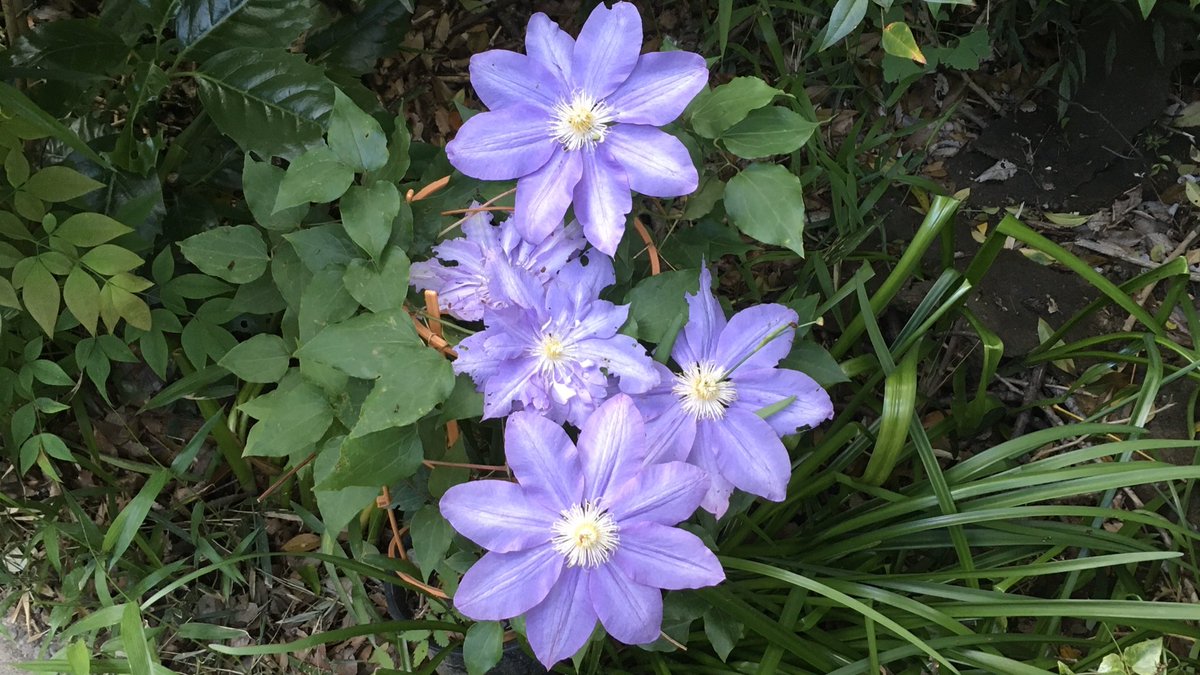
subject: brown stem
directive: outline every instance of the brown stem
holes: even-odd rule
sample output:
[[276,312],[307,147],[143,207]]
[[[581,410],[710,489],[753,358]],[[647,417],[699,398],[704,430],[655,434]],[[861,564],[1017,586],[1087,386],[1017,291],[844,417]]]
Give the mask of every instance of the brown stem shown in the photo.
[[261,503],[282,486],[285,482],[296,474],[301,469],[315,459],[317,452],[315,451],[300,463],[290,469],[260,495],[256,501]]

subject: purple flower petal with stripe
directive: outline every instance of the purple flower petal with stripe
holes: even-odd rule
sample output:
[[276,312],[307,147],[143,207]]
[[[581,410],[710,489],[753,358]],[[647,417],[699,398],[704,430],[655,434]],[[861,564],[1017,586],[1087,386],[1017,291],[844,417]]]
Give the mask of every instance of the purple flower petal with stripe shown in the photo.
[[485,480],[453,487],[441,500],[441,511],[456,530],[491,550],[464,575],[453,602],[463,615],[476,620],[498,620],[525,614],[526,636],[535,655],[548,668],[574,654],[586,644],[598,620],[615,639],[632,645],[653,642],[660,633],[663,614],[662,589],[697,588],[721,583],[725,575],[716,557],[695,534],[671,526],[693,514],[707,493],[708,476],[696,467],[676,461],[643,468],[648,449],[643,420],[631,398],[617,394],[583,422],[577,448],[557,425],[532,413],[514,413],[506,431],[505,450],[519,483]]
[[732,487],[776,502],[784,499],[791,470],[790,459],[780,437],[821,423],[834,415],[831,397],[809,376],[796,371],[775,367],[790,350],[798,317],[793,310],[778,304],[757,305],[738,312],[727,321],[711,289],[712,280],[708,268],[701,269],[698,293],[687,296],[689,319],[677,337],[670,355],[681,371],[668,375],[660,371],[660,384],[637,399],[652,440],[648,462],[682,459],[709,471],[711,479],[702,507],[720,517],[726,512]]
[[590,15],[574,40],[544,14],[536,13],[527,26],[526,55],[495,49],[472,57],[470,71],[475,91],[489,110],[471,117],[447,146],[449,161],[462,173],[483,180],[517,179],[517,205],[527,218],[520,223],[524,237],[536,243],[559,225],[572,203],[589,242],[611,257],[623,235],[627,216],[632,208],[631,190],[658,197],[673,197],[692,193],[698,185],[698,174],[685,147],[678,139],[655,128],[675,120],[708,81],[705,60],[697,54],[678,51],[642,54],[642,19],[632,3],[618,2],[609,7],[599,4]]

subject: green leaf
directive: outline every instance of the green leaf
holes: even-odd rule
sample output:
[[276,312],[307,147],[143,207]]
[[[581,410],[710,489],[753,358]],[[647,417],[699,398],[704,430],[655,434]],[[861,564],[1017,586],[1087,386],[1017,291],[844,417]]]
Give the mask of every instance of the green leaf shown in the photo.
[[399,213],[401,206],[400,194],[393,183],[379,181],[369,187],[355,186],[346,191],[340,203],[343,225],[349,237],[373,259],[378,259],[392,234],[393,221]]
[[450,363],[440,354],[429,347],[416,350],[399,350],[393,353],[389,369],[381,375],[363,403],[358,421],[351,432],[351,437],[356,437],[377,431],[411,424],[431,411],[448,397],[454,388],[455,379]]
[[325,477],[316,482],[316,490],[338,490],[351,487],[371,487],[377,491],[380,485],[394,485],[411,476],[418,470],[424,458],[423,447],[415,427],[411,425],[381,431],[354,438],[344,439],[337,453],[337,459]]
[[73,386],[75,383],[66,373],[61,366],[51,361],[40,359],[28,364],[33,377],[44,384],[55,386]]
[[171,477],[170,471],[163,468],[150,476],[139,491],[112,521],[105,533],[101,548],[103,552],[110,555],[110,568],[118,562],[137,534],[158,497]]
[[247,47],[224,51],[205,62],[198,73],[200,97],[206,110],[220,130],[246,150],[252,150],[264,156],[275,155],[290,156],[320,141],[333,103],[333,88],[320,68],[306,63],[302,56]]
[[903,22],[893,22],[884,27],[882,39],[882,46],[885,52],[894,56],[910,59],[922,65],[926,64],[926,58],[916,43],[914,36],[909,26]]
[[1163,640],[1161,637],[1135,644],[1124,650],[1123,658],[1130,671],[1136,675],[1157,675],[1163,662]]
[[289,166],[280,184],[274,210],[285,209],[310,202],[325,203],[331,202],[342,196],[354,181],[354,171],[340,160],[327,145],[319,145],[298,156]]
[[636,339],[657,343],[662,342],[667,332],[674,327],[683,325],[679,318],[686,315],[687,307],[684,293],[696,293],[698,285],[698,270],[679,270],[662,273],[642,280],[628,294],[627,301],[630,305],[629,318],[636,323]]
[[723,661],[727,660],[728,655],[741,639],[744,632],[743,624],[724,612],[714,607],[706,611],[704,615],[704,628],[705,634],[717,655]]
[[306,52],[317,61],[359,76],[372,71],[379,58],[395,53],[406,33],[409,23],[411,0],[369,0],[359,3],[359,11],[344,14],[329,26],[305,37]]
[[76,246],[85,247],[94,247],[131,232],[131,228],[105,215],[98,213],[85,212],[73,215],[66,219],[55,231],[55,235]]
[[[334,224],[309,227],[283,235],[308,270],[315,273],[330,267],[347,265],[351,261],[359,257],[359,251],[346,234],[342,226]],[[286,294],[286,289],[280,288]]]
[[126,604],[122,615],[120,637],[130,669],[131,675],[152,675],[154,664],[151,657],[151,649],[145,633],[139,606],[135,601]]
[[388,159],[387,140],[382,128],[376,120],[362,110],[341,91],[335,89],[335,104],[329,122],[328,143],[333,152],[341,162],[360,172],[372,171],[383,168]]
[[40,261],[35,261],[24,281],[22,288],[22,299],[26,309],[48,336],[53,336],[60,305],[60,289],[57,281]]
[[13,196],[13,208],[20,215],[28,220],[35,221],[41,221],[46,214],[45,205],[38,199],[27,192],[18,189]]
[[[327,533],[336,536],[360,512],[372,503],[378,495],[380,486],[386,483],[347,487],[335,489],[325,487],[339,460],[339,454],[336,449],[338,439],[332,439],[322,447],[313,465],[314,493]],[[369,477],[375,470],[375,464],[370,464],[368,469],[359,477]]]
[[198,59],[227,50],[253,45],[255,49],[265,50],[288,47],[312,22],[312,4],[306,0],[182,0],[175,27],[176,34],[183,48],[182,54]]
[[23,35],[13,51],[12,61],[17,65],[39,67],[49,72],[47,76],[53,78],[55,71],[74,71],[70,74],[80,73],[105,74],[124,62],[130,53],[129,47],[122,41],[120,36],[94,19],[67,18],[39,23],[34,30]]
[[0,306],[4,306],[19,309],[21,306],[14,288],[10,281],[4,277],[0,277]]
[[5,157],[4,162],[4,166],[7,179],[10,185],[14,187],[19,187],[25,184],[29,178],[30,166],[22,151],[19,147],[10,150]]
[[498,664],[503,654],[503,646],[504,628],[500,622],[492,621],[474,623],[466,634],[463,645],[463,657],[469,675],[483,675],[487,673]]
[[1148,19],[1149,15],[1157,3],[1157,0],[1138,0],[1139,7],[1143,16],[1143,19]]
[[220,226],[185,239],[179,245],[184,256],[204,273],[235,284],[248,283],[258,278],[265,272],[270,259],[265,242],[257,229],[250,225]]
[[277,383],[287,372],[291,355],[282,338],[276,335],[263,333],[256,335],[230,349],[219,361],[219,365],[229,370],[244,381],[259,383]]
[[40,170],[32,176],[22,188],[43,201],[54,203],[68,201],[102,188],[105,185],[66,166],[52,166]]
[[[411,135],[407,127],[407,121],[403,115],[398,115],[394,123],[395,127],[392,133],[388,147],[389,151],[388,161],[380,171],[369,173],[368,178],[373,181],[400,182],[404,179],[411,162],[410,154]],[[391,0],[380,0],[386,2]]]
[[373,312],[383,312],[401,307],[405,299],[405,292],[408,286],[410,263],[403,250],[397,247],[393,247],[387,251],[381,263],[360,259],[352,260],[348,266],[343,278],[347,291],[360,304]]
[[862,22],[869,4],[869,0],[839,0],[834,7],[819,48],[823,50],[845,37],[851,32]]
[[425,505],[414,515],[410,523],[410,533],[413,549],[413,560],[422,572],[422,576],[426,580],[444,558],[454,535],[454,531],[435,505]]
[[66,654],[67,660],[71,668],[71,675],[90,675],[91,671],[91,667],[90,652],[86,644],[82,641],[77,640],[70,643],[66,650]]
[[789,355],[782,360],[780,366],[799,371],[811,377],[821,386],[827,388],[833,385],[850,381],[842,368],[824,347],[817,343],[810,340],[799,340],[794,343]]
[[304,450],[320,440],[332,422],[334,417],[332,408],[320,389],[306,381],[294,370],[285,377],[276,390],[239,406],[239,410],[259,420],[250,431],[244,454],[248,456],[284,456]]
[[304,204],[275,212],[275,204],[277,199],[279,186],[285,174],[284,170],[267,162],[260,162],[253,159],[250,154],[245,154],[243,171],[243,190],[247,205],[259,225],[269,230],[287,232],[297,228],[309,210],[308,204]]
[[0,82],[0,108],[8,115],[16,117],[40,130],[44,135],[53,136],[101,167],[111,169],[110,163],[84,142],[78,135],[32,101],[19,90],[5,82]]
[[146,302],[129,290],[121,286],[120,276],[116,276],[106,282],[100,292],[100,314],[102,319],[110,332],[112,332],[120,318],[124,318],[130,326],[144,330],[150,330],[152,323],[150,310]]
[[804,251],[802,235],[804,226],[805,208],[800,180],[781,165],[757,164],[751,165],[728,181],[724,197],[726,209],[733,223],[745,234],[761,242],[786,247],[803,257]]
[[109,276],[133,270],[139,267],[144,263],[143,259],[127,249],[111,244],[102,244],[84,254],[80,259],[82,263],[95,272],[105,276]]
[[749,112],[767,105],[776,96],[785,93],[768,85],[762,80],[756,77],[736,77],[728,83],[704,92],[697,96],[689,107],[692,126],[699,135],[706,138],[715,139],[724,131],[745,118]]
[[791,153],[804,145],[819,125],[786,108],[775,106],[771,106],[749,112],[746,118],[721,134],[721,141],[729,151],[742,158],[755,159],[774,155]]
[[295,354],[302,359],[312,359],[338,369],[353,377],[372,379],[378,377],[395,366],[404,364],[422,352],[437,353],[424,345],[416,333],[411,320],[404,311],[398,309],[390,312],[360,315],[326,327],[305,343]]

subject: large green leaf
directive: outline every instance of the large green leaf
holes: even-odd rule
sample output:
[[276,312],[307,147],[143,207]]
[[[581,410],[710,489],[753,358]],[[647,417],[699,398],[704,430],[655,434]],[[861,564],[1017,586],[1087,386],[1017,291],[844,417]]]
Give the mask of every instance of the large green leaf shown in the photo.
[[328,143],[333,152],[342,162],[358,171],[370,171],[381,169],[388,160],[387,138],[380,124],[372,117],[361,109],[347,96],[339,90],[335,90],[335,103],[329,123]]
[[727,149],[742,158],[755,159],[774,155],[791,153],[805,144],[819,125],[808,120],[792,110],[777,106],[771,106],[749,112],[747,117],[722,133],[721,140]]
[[312,4],[307,0],[182,0],[179,14],[176,18],[176,34],[183,48],[183,54],[198,60],[226,50],[253,45],[255,49],[285,48],[312,23]]
[[221,131],[232,138],[244,149],[267,155],[291,156],[320,141],[334,101],[334,89],[320,68],[307,64],[302,56],[247,47],[225,51],[206,61],[196,75],[199,80],[200,96],[206,110]]
[[239,410],[259,420],[252,428],[248,437],[245,451],[245,455],[282,456],[298,453],[307,449],[320,440],[333,420],[333,410],[321,390],[301,377],[298,371],[293,370],[284,379],[275,391],[242,404]]
[[753,164],[729,180],[724,197],[726,209],[735,225],[744,233],[761,242],[787,247],[803,257],[804,253],[802,236],[804,224],[805,212],[802,189],[799,179],[782,166],[767,164]]
[[63,70],[68,74],[78,73],[104,74],[126,60],[130,51],[118,34],[103,26],[95,19],[67,19],[39,23],[34,30],[26,34],[18,41],[12,57],[15,65],[36,66],[44,69],[42,76],[53,79]]
[[280,184],[285,174],[285,170],[268,162],[255,161],[248,153],[245,157],[243,172],[243,191],[247,204],[257,223],[268,230],[288,232],[297,228],[309,210],[307,203],[290,208],[274,211]]
[[185,239],[179,245],[185,257],[204,273],[237,284],[247,283],[260,277],[266,269],[269,261],[266,245],[257,229],[250,225],[221,226]]
[[354,377],[373,379],[402,365],[419,352],[436,353],[421,342],[407,314],[401,308],[385,313],[360,315],[325,328],[303,345],[297,353],[301,359],[310,358],[338,369]]
[[378,59],[395,51],[406,33],[409,23],[410,11],[404,6],[406,0],[367,0],[360,11],[346,14],[327,27],[307,37],[305,41],[305,48],[308,54],[321,63],[346,70],[357,76],[371,71]]
[[400,193],[392,183],[380,181],[369,187],[353,186],[345,194],[340,204],[343,223],[347,234],[373,259],[378,259],[392,233],[393,221],[399,213],[401,206]]
[[288,168],[280,184],[275,205],[276,210],[288,209],[311,202],[328,203],[340,197],[354,181],[354,170],[342,162],[329,147],[321,144],[306,151],[295,159]]
[[351,261],[346,270],[343,279],[347,292],[363,306],[374,312],[382,312],[400,307],[405,299],[405,290],[408,285],[410,262],[403,250],[398,247],[391,247],[380,262],[357,259]]
[[756,77],[738,77],[714,89],[705,91],[698,95],[689,106],[688,110],[693,128],[700,135],[707,138],[715,138],[728,128],[744,119],[750,111],[767,105],[776,96],[785,93],[768,85],[762,80]]
[[339,448],[336,461],[316,484],[317,490],[338,490],[355,486],[372,486],[377,490],[379,485],[392,485],[414,474],[420,466],[424,457],[422,444],[414,425],[380,431],[355,438],[344,439]]
[[[327,532],[332,535],[338,534],[350,522],[352,518],[373,502],[379,492],[379,486],[386,483],[372,484],[368,486],[354,486],[342,488],[329,488],[325,487],[340,459],[337,449],[339,439],[332,439],[322,447],[313,465],[314,493]],[[365,471],[360,465],[360,476],[368,476],[376,470],[376,464],[370,464]]]
[[363,403],[359,419],[350,436],[355,437],[390,428],[411,424],[430,412],[439,404],[448,398],[454,387],[455,379],[450,363],[438,352],[428,347],[414,350],[397,351],[392,354],[392,360]]
[[263,333],[254,336],[230,349],[217,363],[236,375],[242,380],[259,383],[271,383],[279,381],[287,372],[291,354],[281,337],[271,334]]

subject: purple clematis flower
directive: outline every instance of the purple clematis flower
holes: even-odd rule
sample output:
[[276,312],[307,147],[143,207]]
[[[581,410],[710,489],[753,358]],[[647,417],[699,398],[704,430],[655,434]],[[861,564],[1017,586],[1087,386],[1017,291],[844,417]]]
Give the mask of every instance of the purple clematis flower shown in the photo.
[[598,298],[600,291],[615,282],[611,259],[591,255],[586,266],[579,259],[570,262],[544,285],[524,270],[503,266],[494,267],[496,288],[513,302],[506,308],[484,312],[485,330],[466,338],[459,345],[459,355],[453,365],[456,372],[469,373],[484,396],[484,419],[500,417],[509,413],[513,408],[536,411],[558,422],[569,421],[577,427],[610,395],[611,376],[616,376],[618,390],[629,394],[644,393],[659,382],[659,375],[644,348],[633,338],[616,333],[628,316],[628,305],[618,306]]
[[490,480],[457,485],[448,490],[439,504],[442,513],[457,531],[490,551],[465,573],[453,600],[457,610],[475,620],[501,620],[525,614],[527,638],[536,656],[547,668],[578,651],[588,640],[598,619],[611,636],[627,644],[651,643],[659,636],[663,607],[660,589],[691,589],[719,584],[725,576],[714,554],[695,535],[673,526],[692,515],[708,487],[708,476],[698,468],[679,461],[643,467],[647,452],[644,422],[628,396],[618,395],[600,407],[583,425],[577,448],[559,425],[530,412],[513,413],[505,432],[506,457],[519,484]]
[[485,308],[495,309],[508,306],[511,301],[491,282],[498,276],[492,268],[498,265],[528,270],[540,283],[546,281],[584,248],[585,244],[579,223],[572,223],[536,245],[529,244],[521,238],[514,223],[520,218],[515,215],[496,225],[492,225],[492,213],[484,211],[471,215],[462,223],[463,237],[444,241],[433,249],[438,259],[412,264],[410,272],[410,284],[418,288],[437,291],[440,308],[461,320],[476,321],[482,319]]
[[[724,514],[734,487],[773,501],[783,501],[791,470],[790,459],[780,437],[817,424],[833,416],[831,397],[809,375],[775,366],[790,351],[798,318],[795,312],[779,304],[758,305],[740,311],[727,321],[711,289],[711,275],[705,267],[700,274],[700,287],[696,295],[688,295],[689,320],[675,341],[671,355],[682,371],[676,375],[660,365],[661,384],[638,399],[651,441],[650,462],[682,460],[705,468],[713,479],[701,507],[719,517]],[[759,413],[772,412],[765,419]]]
[[624,232],[626,215],[632,210],[631,190],[658,198],[691,194],[698,185],[697,171],[681,141],[657,128],[674,120],[708,81],[705,60],[698,54],[680,51],[640,54],[643,25],[634,5],[619,1],[610,9],[601,4],[592,12],[575,41],[544,14],[535,13],[528,24],[525,55],[505,50],[492,50],[472,56],[469,75],[477,94],[490,110],[469,118],[446,148],[450,163],[465,174],[483,180],[517,180],[516,211],[524,214],[521,234],[531,242],[541,241],[561,222],[572,201],[588,241],[611,257]]

